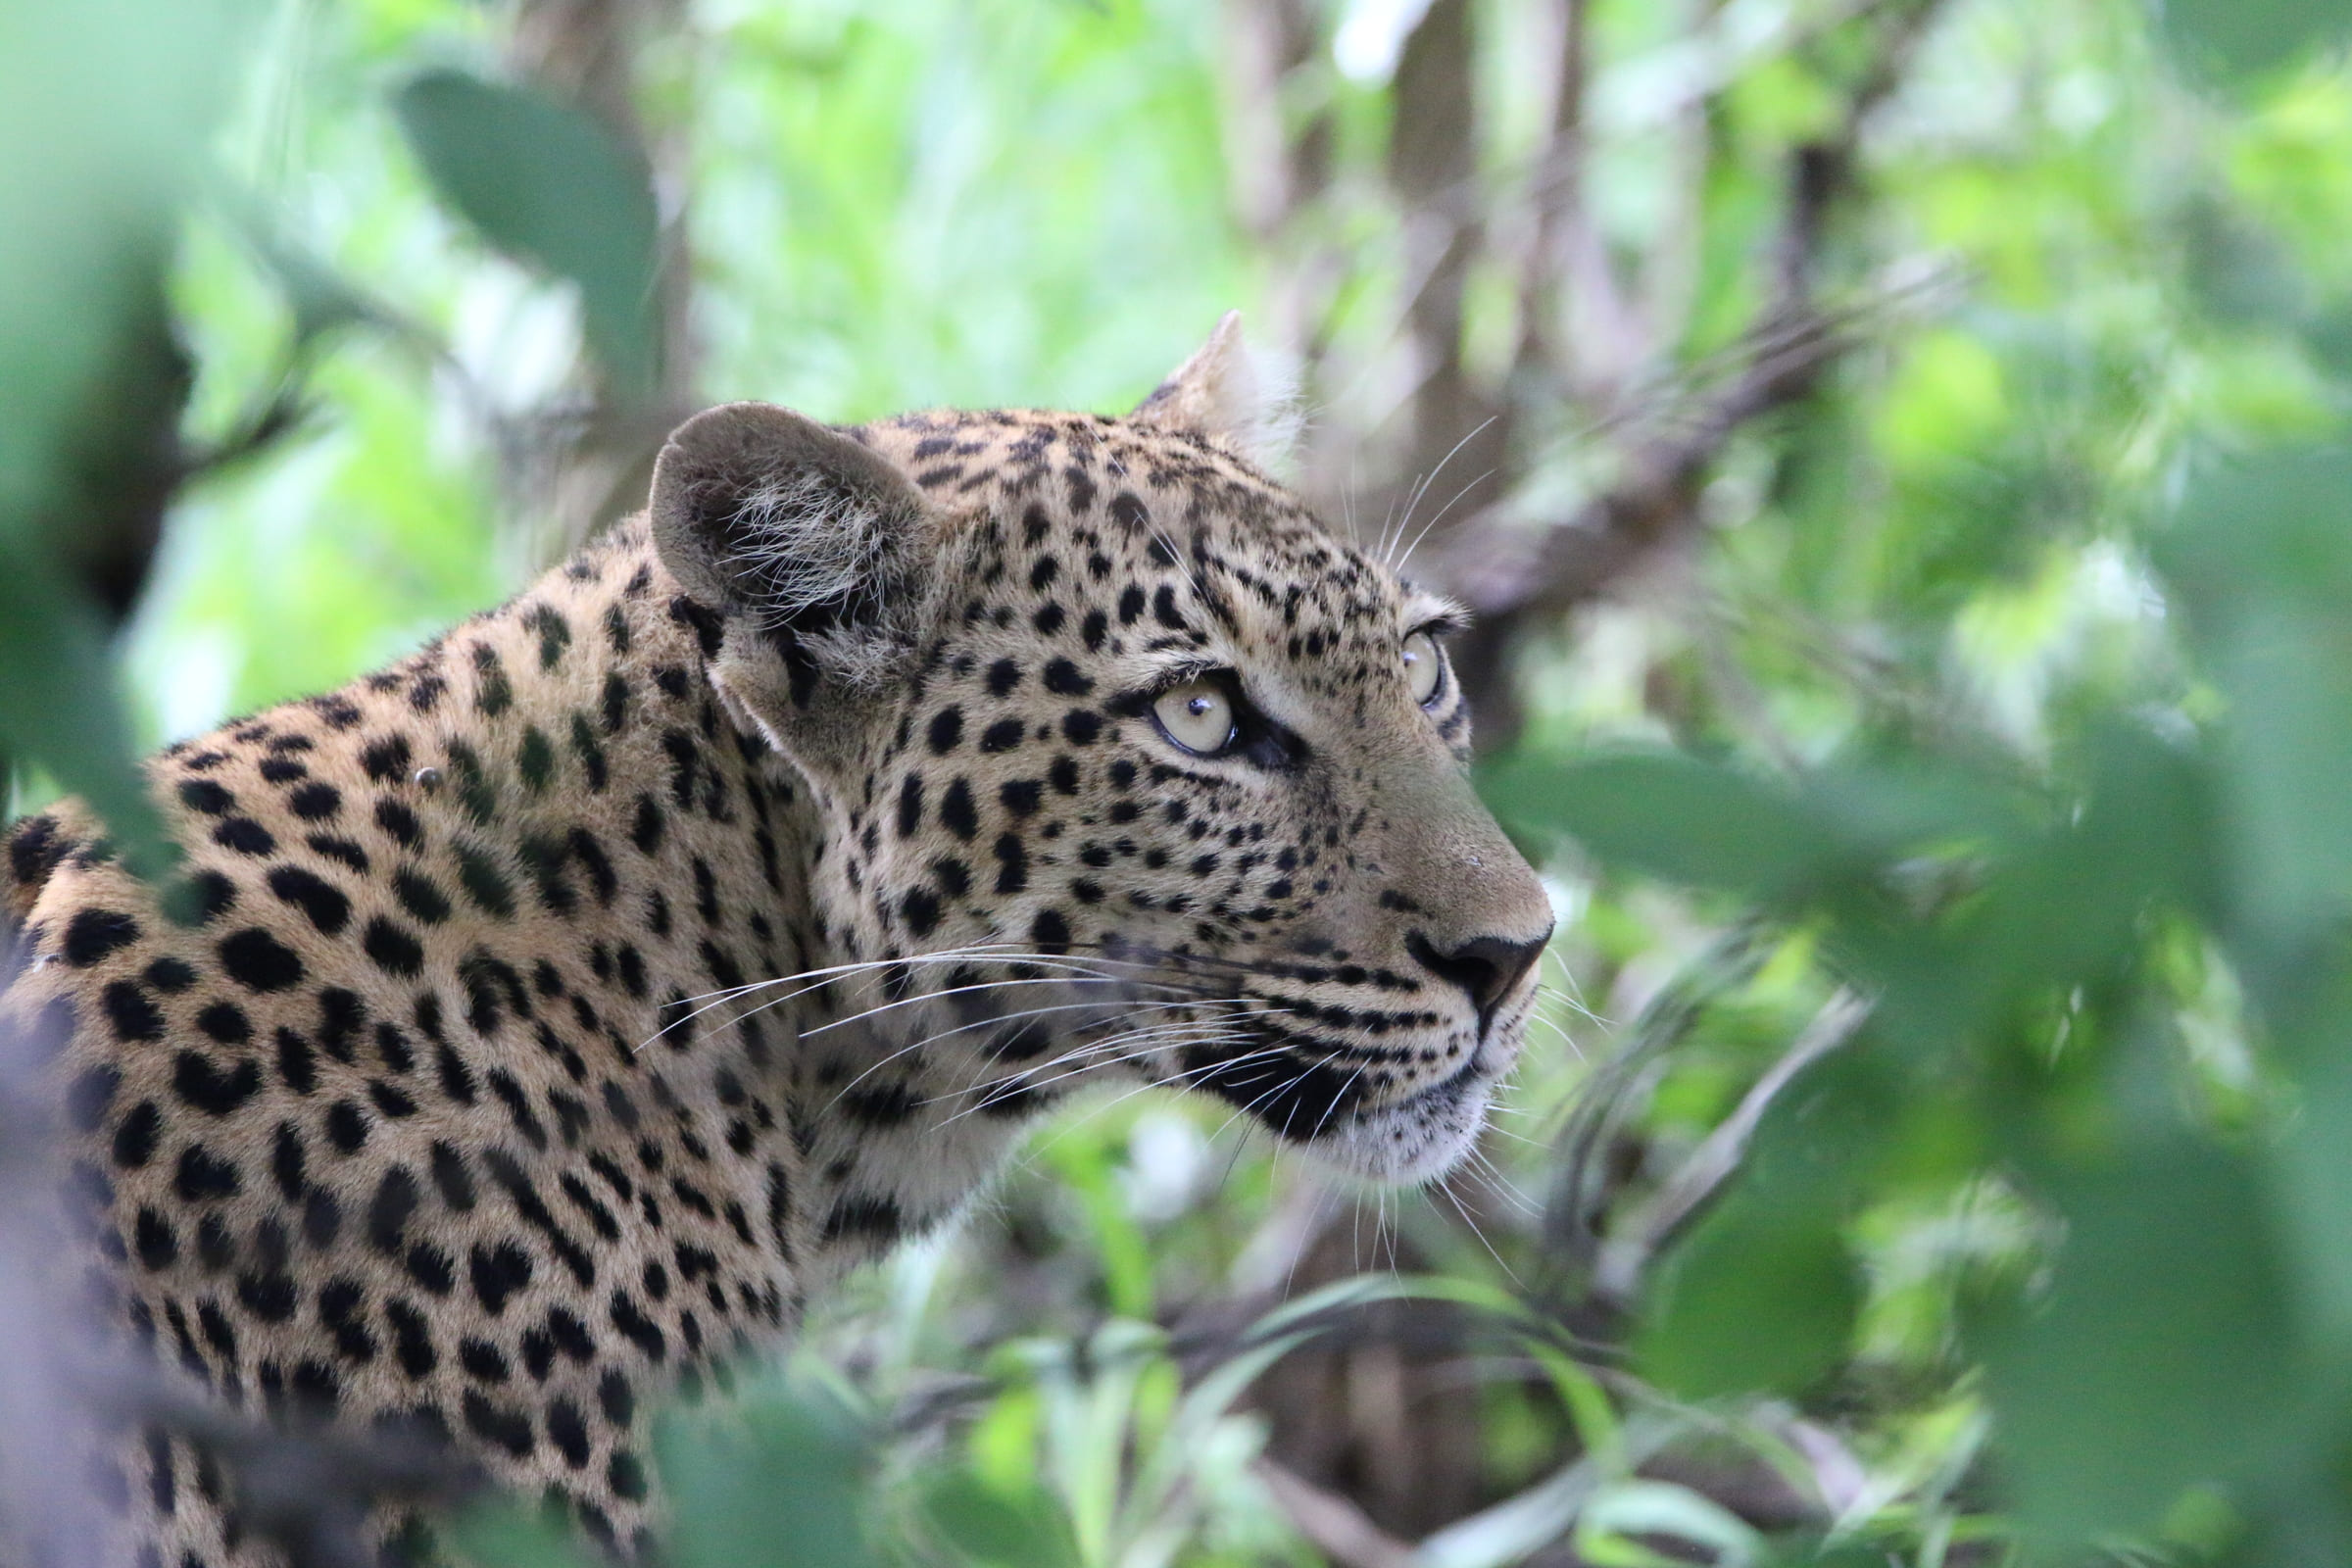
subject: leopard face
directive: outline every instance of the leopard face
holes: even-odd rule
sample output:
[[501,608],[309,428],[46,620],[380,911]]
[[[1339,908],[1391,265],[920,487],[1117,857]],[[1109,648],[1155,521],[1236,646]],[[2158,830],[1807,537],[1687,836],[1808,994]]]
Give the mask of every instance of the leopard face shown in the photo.
[[1333,534],[1201,421],[1219,367],[1215,345],[1129,420],[1032,412],[912,416],[839,434],[760,405],[715,410],[681,431],[664,457],[654,518],[664,560],[720,616],[716,680],[738,713],[801,767],[825,824],[812,893],[851,962],[836,986],[869,1023],[863,1058],[844,1057],[837,1074],[915,1073],[929,1104],[1001,1115],[1084,1076],[1178,1085],[1213,1094],[1286,1141],[1356,1175],[1415,1181],[1447,1167],[1467,1147],[1518,1049],[1551,914],[1538,880],[1466,785],[1469,715],[1442,649],[1460,612]]

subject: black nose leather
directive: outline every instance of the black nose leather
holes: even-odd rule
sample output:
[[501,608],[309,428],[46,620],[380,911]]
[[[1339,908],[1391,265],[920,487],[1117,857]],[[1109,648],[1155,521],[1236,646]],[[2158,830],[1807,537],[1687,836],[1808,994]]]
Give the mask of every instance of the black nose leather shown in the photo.
[[1549,930],[1534,940],[1517,941],[1494,936],[1481,936],[1444,953],[1418,932],[1410,933],[1407,944],[1417,960],[1438,976],[1460,987],[1471,998],[1484,1027],[1499,1004],[1513,994],[1522,980],[1539,959],[1550,936]]

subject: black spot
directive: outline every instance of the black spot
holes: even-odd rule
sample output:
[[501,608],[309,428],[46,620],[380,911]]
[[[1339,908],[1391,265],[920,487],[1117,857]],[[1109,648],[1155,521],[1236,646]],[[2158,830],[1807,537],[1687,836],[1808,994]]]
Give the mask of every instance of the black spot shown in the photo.
[[504,1353],[489,1342],[468,1336],[461,1340],[459,1348],[459,1361],[468,1377],[477,1382],[493,1386],[503,1385],[511,1379],[511,1369]]
[[412,978],[421,971],[424,951],[417,939],[404,928],[379,915],[370,920],[363,935],[363,948],[367,955],[379,968],[397,977]]
[[361,752],[361,762],[369,779],[381,783],[398,780],[410,771],[412,753],[410,742],[405,736],[391,735],[369,742]]
[[928,726],[927,742],[932,755],[946,755],[959,744],[962,732],[962,715],[959,709],[950,706],[934,715]]
[[101,1002],[118,1039],[126,1042],[144,1042],[160,1039],[164,1032],[164,1015],[146,991],[134,982],[118,980],[107,985],[101,995]]
[[923,784],[919,776],[909,772],[903,780],[898,801],[897,815],[897,831],[902,838],[912,836],[920,826],[922,809]]
[[641,853],[650,857],[658,851],[664,833],[665,821],[662,809],[650,795],[640,794],[630,838]]
[[1041,803],[1043,786],[1040,780],[1028,779],[1007,781],[999,788],[999,799],[1007,811],[1017,818],[1030,816],[1038,809]]
[[312,872],[295,866],[280,866],[272,870],[268,879],[269,888],[283,902],[301,909],[314,927],[324,935],[338,935],[350,917],[350,902],[343,893]]
[[467,845],[460,844],[453,848],[458,862],[460,885],[470,901],[485,912],[502,919],[514,917],[515,903],[512,882],[489,856]]
[[1070,931],[1065,918],[1055,909],[1049,907],[1039,912],[1033,919],[1030,931],[1031,941],[1040,952],[1052,956],[1060,956],[1067,952],[1070,939]]
[[416,1283],[436,1297],[448,1296],[456,1285],[455,1264],[449,1253],[433,1244],[420,1242],[411,1246],[403,1261],[405,1270]]
[[571,640],[570,628],[563,615],[551,606],[542,604],[533,607],[522,618],[523,625],[536,631],[539,639],[539,660],[542,672],[555,669]]
[[463,1396],[462,1409],[466,1426],[485,1442],[506,1449],[517,1458],[529,1455],[536,1446],[528,1415],[497,1405],[476,1391],[468,1389]]
[[997,894],[1012,894],[1025,890],[1028,879],[1028,864],[1024,842],[1017,834],[1008,832],[998,836],[993,852],[1000,866],[994,888]]
[[373,815],[377,826],[404,848],[416,848],[422,840],[422,826],[414,811],[401,802],[388,798],[378,800]]
[[1122,625],[1133,624],[1143,613],[1147,605],[1147,597],[1141,586],[1131,585],[1123,590],[1118,606],[1118,615]]
[[214,1155],[201,1145],[192,1145],[183,1152],[176,1168],[174,1190],[186,1201],[201,1201],[235,1197],[241,1189],[241,1175],[235,1164]]
[[928,935],[938,926],[941,912],[938,899],[924,889],[911,889],[905,894],[902,901],[901,912],[910,934],[919,939]]
[[289,1203],[302,1201],[307,1193],[307,1151],[296,1128],[289,1122],[280,1122],[275,1130],[272,1143],[272,1176],[281,1194]]
[[477,675],[475,704],[478,711],[486,716],[495,717],[507,710],[514,703],[513,687],[495,651],[484,643],[471,644],[470,657]]
[[290,988],[303,980],[305,969],[297,954],[262,927],[249,927],[221,940],[218,950],[222,969],[231,977],[254,992],[269,993]]
[[608,1419],[616,1426],[626,1427],[633,1418],[635,1404],[634,1394],[626,1378],[618,1370],[609,1370],[600,1381],[598,1392],[599,1404]]
[[223,1069],[202,1053],[184,1050],[175,1056],[173,1084],[174,1092],[185,1104],[214,1117],[227,1116],[244,1105],[261,1088],[260,1064],[250,1059],[240,1061],[233,1068]]
[[452,912],[452,906],[448,897],[438,885],[415,866],[404,866],[394,871],[392,887],[395,897],[410,915],[426,925],[436,925],[446,922]]
[[436,1047],[436,1070],[443,1092],[454,1101],[466,1104],[473,1104],[477,1098],[476,1082],[469,1067],[448,1043],[444,1042]]
[[197,978],[195,969],[175,957],[162,956],[152,961],[142,973],[143,980],[154,989],[168,995],[175,995],[190,988]]
[[241,854],[256,857],[265,857],[274,853],[276,846],[275,838],[257,821],[249,817],[238,815],[225,818],[217,826],[212,836],[215,843]]
[[1026,731],[1025,723],[1020,718],[1006,718],[991,724],[982,734],[979,745],[984,754],[1000,754],[1017,749]]
[[534,795],[543,794],[553,779],[555,770],[555,754],[553,745],[543,731],[535,725],[527,725],[518,750],[516,763],[518,774],[526,788]]
[[150,1101],[142,1101],[128,1111],[118,1126],[112,1146],[112,1156],[116,1164],[126,1169],[141,1168],[152,1157],[163,1125],[159,1108]]
[[574,1470],[582,1469],[590,1459],[591,1447],[585,1418],[577,1405],[568,1398],[558,1397],[548,1405],[546,1416],[548,1435],[568,1467]]
[[641,1500],[648,1494],[648,1484],[644,1466],[637,1456],[626,1450],[614,1450],[608,1463],[607,1479],[615,1495],[631,1501]]
[[660,1364],[666,1354],[666,1340],[661,1328],[645,1316],[625,1292],[613,1291],[608,1304],[608,1316],[613,1327],[635,1346],[652,1362]]
[[671,617],[695,630],[703,654],[706,659],[715,658],[723,642],[723,622],[714,612],[686,595],[678,595],[672,599],[669,608]]
[[184,780],[179,786],[177,793],[182,804],[192,810],[209,815],[220,815],[233,808],[235,805],[234,796],[218,782],[208,779],[197,778]]
[[367,1006],[356,993],[340,987],[328,987],[319,992],[320,1019],[318,1027],[319,1043],[330,1055],[343,1062],[350,1063],[356,1059],[356,1042],[367,1021]]
[[355,1153],[365,1146],[370,1131],[370,1125],[365,1113],[357,1103],[349,1100],[339,1100],[327,1108],[325,1127],[330,1141],[339,1152],[347,1155]]
[[1094,690],[1094,682],[1080,672],[1074,662],[1065,658],[1056,658],[1047,664],[1044,677],[1047,688],[1057,695],[1079,697],[1088,695]]
[[275,1033],[278,1071],[282,1080],[297,1093],[307,1095],[314,1091],[317,1079],[315,1054],[309,1042],[296,1031],[280,1027]]
[[1064,715],[1061,726],[1063,735],[1071,744],[1082,746],[1092,744],[1099,736],[1102,726],[1102,716],[1091,710],[1073,709]]
[[370,1203],[367,1221],[368,1236],[371,1247],[386,1256],[397,1256],[405,1239],[405,1227],[420,1202],[420,1192],[414,1176],[406,1167],[394,1165],[380,1179]]
[[1066,756],[1056,757],[1049,768],[1049,782],[1057,793],[1072,797],[1078,793],[1080,782],[1079,770],[1074,760]]
[[252,1035],[250,1020],[242,1008],[227,1001],[219,1001],[209,1004],[198,1012],[195,1019],[198,1028],[211,1038],[222,1044],[236,1045],[248,1042]]
[[895,1200],[885,1196],[849,1195],[841,1199],[829,1211],[823,1225],[823,1239],[828,1242],[855,1238],[886,1243],[898,1241],[905,1229],[903,1214]]
[[435,1370],[438,1364],[438,1355],[431,1342],[427,1320],[406,1300],[396,1298],[386,1303],[385,1316],[393,1331],[395,1354],[405,1374],[413,1380],[422,1379]]
[[167,1219],[153,1208],[142,1208],[137,1215],[134,1227],[133,1246],[142,1264],[152,1270],[163,1270],[176,1260],[178,1250],[176,1234]]
[[87,967],[97,963],[113,953],[138,940],[141,931],[135,920],[127,914],[100,909],[82,909],[69,923],[60,950],[67,962],[76,967]]
[[978,832],[978,818],[966,780],[959,775],[952,783],[942,799],[939,811],[941,821],[958,838],[968,843]]
[[340,792],[332,785],[322,782],[311,782],[294,791],[288,798],[289,807],[298,817],[310,821],[325,820],[337,814],[341,804]]

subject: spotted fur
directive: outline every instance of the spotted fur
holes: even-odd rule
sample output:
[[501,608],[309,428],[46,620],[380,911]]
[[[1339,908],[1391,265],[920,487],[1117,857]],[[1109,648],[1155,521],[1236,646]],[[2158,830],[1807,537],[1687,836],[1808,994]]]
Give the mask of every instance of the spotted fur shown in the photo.
[[[1222,1098],[1283,1139],[1350,1171],[1410,1181],[1444,1168],[1465,1148],[1517,1046],[1548,912],[1537,883],[1464,784],[1468,717],[1449,682],[1424,707],[1406,686],[1400,643],[1452,612],[1325,530],[1223,437],[1226,333],[1132,416],[929,413],[841,431],[747,404],[691,420],[664,451],[650,509],[498,610],[341,691],[276,708],[163,753],[150,777],[187,858],[174,889],[136,882],[70,808],[14,826],[0,895],[21,931],[4,1017],[50,1030],[71,1131],[66,1188],[82,1243],[62,1263],[102,1320],[231,1403],[277,1421],[399,1422],[444,1438],[511,1487],[552,1494],[600,1543],[639,1551],[659,1507],[644,1446],[648,1404],[788,1332],[811,1290],[955,1212],[1028,1120],[1084,1083],[1165,1082]],[[274,1561],[240,1520],[233,1486],[175,1439],[133,1433],[100,1462],[122,1562],[195,1568]],[[1154,721],[1154,697],[1201,671],[1222,671],[1247,720],[1223,756],[1187,754]]]

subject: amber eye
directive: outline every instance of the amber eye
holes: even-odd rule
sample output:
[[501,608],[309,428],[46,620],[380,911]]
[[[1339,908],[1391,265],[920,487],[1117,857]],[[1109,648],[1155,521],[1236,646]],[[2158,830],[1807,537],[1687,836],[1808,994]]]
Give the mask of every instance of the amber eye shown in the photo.
[[1236,734],[1233,701],[1217,683],[1205,677],[1190,680],[1158,696],[1152,710],[1163,733],[1180,748],[1203,756],[1213,756],[1227,749]]
[[1406,638],[1402,646],[1402,659],[1409,689],[1416,703],[1426,706],[1433,702],[1442,691],[1444,670],[1443,659],[1433,638],[1426,632],[1415,632]]

